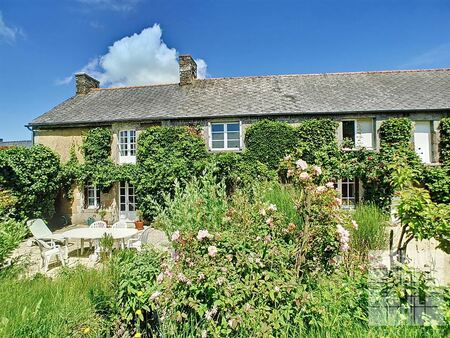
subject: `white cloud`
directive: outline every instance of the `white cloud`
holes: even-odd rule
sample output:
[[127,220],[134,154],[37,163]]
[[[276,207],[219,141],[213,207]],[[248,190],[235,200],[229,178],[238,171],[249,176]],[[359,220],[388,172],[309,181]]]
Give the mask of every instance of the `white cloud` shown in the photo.
[[[179,68],[177,58],[178,53],[175,48],[170,48],[163,42],[161,28],[157,23],[151,27],[145,28],[142,32],[125,37],[115,42],[109,48],[106,54],[92,60],[79,71],[89,74],[100,81],[103,87],[132,86],[139,85],[179,83]],[[198,78],[205,78],[207,75],[207,63],[202,59],[196,59]],[[58,84],[67,84],[74,78],[71,76],[55,82]]]
[[3,40],[9,43],[11,43],[15,41],[18,34],[21,34],[21,32],[17,27],[9,26],[7,25],[3,19],[2,13],[0,10],[0,41]]
[[98,8],[111,10],[118,11],[129,11],[133,9],[140,0],[79,0],[77,1],[87,6],[91,6],[98,7]]
[[450,43],[446,43],[437,46],[427,51],[412,58],[407,62],[400,67],[402,68],[435,67],[450,67]]

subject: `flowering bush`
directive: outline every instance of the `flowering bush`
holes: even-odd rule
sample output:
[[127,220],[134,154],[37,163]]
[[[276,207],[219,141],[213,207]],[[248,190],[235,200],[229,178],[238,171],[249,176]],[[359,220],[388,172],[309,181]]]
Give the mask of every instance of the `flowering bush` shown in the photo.
[[[184,194],[176,194],[163,217],[158,217],[158,225],[173,230],[169,234],[174,247],[173,260],[163,265],[163,270],[157,278],[163,290],[160,298],[162,321],[174,324],[168,334],[175,334],[187,323],[195,323],[197,330],[196,335],[224,336],[229,335],[280,335],[287,323],[299,326],[304,325],[300,309],[307,286],[301,282],[323,273],[330,273],[337,265],[340,257],[349,247],[349,234],[346,229],[353,226],[348,215],[342,212],[332,183],[317,185],[313,181],[320,181],[321,167],[309,166],[306,162],[286,159],[286,164],[291,171],[290,180],[296,186],[298,200],[295,201],[299,222],[294,224],[291,217],[279,210],[287,210],[286,206],[279,208],[274,201],[266,199],[269,184],[253,185],[251,191],[240,189],[228,200],[224,199],[224,209],[204,209],[209,202],[204,200],[196,204]],[[188,226],[181,224],[178,209],[200,217],[193,223],[186,216]],[[201,190],[202,185],[198,183],[187,189],[194,195],[194,186]],[[218,211],[219,217],[205,216]],[[223,195],[223,185],[215,188],[221,190]],[[209,197],[215,196],[210,192]]]

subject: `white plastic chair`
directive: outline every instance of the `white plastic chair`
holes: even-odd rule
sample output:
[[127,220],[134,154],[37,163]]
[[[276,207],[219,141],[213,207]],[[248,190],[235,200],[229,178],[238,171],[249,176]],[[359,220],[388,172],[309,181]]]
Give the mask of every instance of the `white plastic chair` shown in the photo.
[[147,244],[149,242],[148,238],[152,229],[150,228],[152,227],[147,227],[147,228],[142,231],[141,231],[136,235],[128,240],[128,242],[127,247],[131,249],[136,249],[137,251],[141,251],[143,245]]
[[62,265],[65,266],[64,253],[60,246],[56,244],[53,240],[47,240],[35,238],[34,239],[38,246],[40,250],[41,258],[41,263],[42,261],[41,267],[45,273],[48,271],[48,266],[50,261],[53,256],[57,256],[61,262]]
[[128,226],[126,222],[124,221],[119,221],[115,223],[112,226],[113,230],[115,228],[127,228]]
[[42,239],[51,239],[55,241],[64,242],[64,238],[60,235],[56,234],[53,234],[45,223],[42,219],[33,219],[27,221],[27,227],[28,225],[30,231],[33,235],[35,238]]
[[92,223],[89,227],[90,228],[107,228],[107,224],[103,221],[96,221]]
[[68,255],[68,250],[67,243],[62,235],[57,234],[53,234],[45,223],[42,219],[31,219],[26,222],[29,229],[35,239],[51,240],[55,242],[58,242],[64,245],[65,257],[69,256]]
[[[96,221],[89,225],[89,228],[107,228],[107,226],[106,222],[99,220],[101,221]],[[92,243],[94,243],[95,248],[97,249],[99,245],[99,241],[97,240],[89,240],[89,247],[92,247]]]

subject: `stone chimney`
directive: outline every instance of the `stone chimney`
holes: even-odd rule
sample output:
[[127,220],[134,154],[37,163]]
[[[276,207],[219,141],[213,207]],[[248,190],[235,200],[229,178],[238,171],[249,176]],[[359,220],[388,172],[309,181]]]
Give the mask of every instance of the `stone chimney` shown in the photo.
[[83,95],[88,93],[91,89],[95,88],[99,88],[99,81],[97,80],[85,73],[77,73],[76,75],[75,73],[76,81],[76,94],[79,95]]
[[179,58],[180,80],[180,86],[192,84],[193,82],[197,77],[197,65],[193,59],[191,55],[180,55]]

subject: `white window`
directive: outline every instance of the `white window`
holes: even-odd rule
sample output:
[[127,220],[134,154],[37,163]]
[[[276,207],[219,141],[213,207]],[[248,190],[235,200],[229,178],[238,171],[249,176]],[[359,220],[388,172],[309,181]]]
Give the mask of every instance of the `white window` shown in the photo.
[[356,121],[353,120],[349,121],[343,121],[342,124],[342,138],[343,144],[345,148],[355,148],[356,132],[355,122]]
[[421,159],[423,163],[432,163],[431,156],[432,152],[431,131],[431,125],[432,121],[415,121],[414,138],[414,144],[415,150]]
[[119,138],[118,142],[119,150],[119,163],[136,163],[136,130],[123,130],[119,132]]
[[119,206],[120,216],[130,220],[136,220],[136,201],[135,188],[131,183],[122,181],[121,180],[119,188]]
[[358,193],[359,187],[358,180],[356,179],[343,178],[341,181],[341,187],[340,191],[341,195],[342,203],[343,208],[353,208],[358,200]]
[[210,150],[241,150],[241,122],[231,122],[229,123],[210,123]]
[[101,204],[100,203],[100,190],[97,186],[93,185],[89,185],[85,186],[85,209],[96,209],[100,208]]
[[345,148],[351,148],[349,149],[359,148],[374,149],[374,123],[373,119],[368,118],[366,119],[348,120],[342,121],[342,141]]

